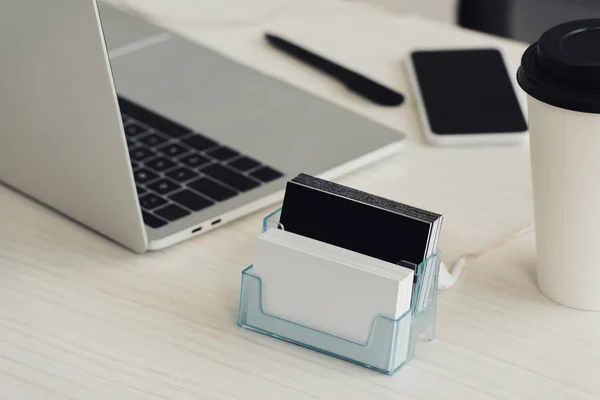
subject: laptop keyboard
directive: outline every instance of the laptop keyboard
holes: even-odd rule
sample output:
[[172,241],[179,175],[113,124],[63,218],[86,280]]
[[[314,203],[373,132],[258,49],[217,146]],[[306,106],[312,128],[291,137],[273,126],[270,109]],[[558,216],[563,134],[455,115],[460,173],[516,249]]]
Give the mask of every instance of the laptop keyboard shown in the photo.
[[171,222],[256,188],[283,176],[281,172],[192,130],[119,97],[119,102],[122,118],[139,199],[145,224],[153,228],[159,228]]

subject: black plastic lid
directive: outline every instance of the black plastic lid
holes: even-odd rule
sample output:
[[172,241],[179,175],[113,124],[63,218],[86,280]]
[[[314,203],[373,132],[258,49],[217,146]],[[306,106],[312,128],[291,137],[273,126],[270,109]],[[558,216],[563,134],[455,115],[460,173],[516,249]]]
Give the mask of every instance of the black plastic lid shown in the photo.
[[549,30],[543,34],[539,41],[530,46],[525,52],[517,76],[518,83],[529,95],[545,103],[558,107],[571,110],[590,113],[600,113],[600,19],[586,19],[561,24]]

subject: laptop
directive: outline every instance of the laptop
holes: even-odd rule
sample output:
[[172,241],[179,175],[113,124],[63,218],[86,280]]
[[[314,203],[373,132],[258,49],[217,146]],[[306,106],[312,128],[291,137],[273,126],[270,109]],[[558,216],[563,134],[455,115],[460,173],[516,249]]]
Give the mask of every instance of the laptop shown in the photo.
[[211,230],[282,199],[285,181],[301,172],[332,179],[400,151],[406,138],[400,133],[238,63],[214,51],[105,4],[98,5],[95,0],[5,0],[0,3],[0,53],[3,59],[0,80],[0,177],[1,182],[136,252],[160,249]]

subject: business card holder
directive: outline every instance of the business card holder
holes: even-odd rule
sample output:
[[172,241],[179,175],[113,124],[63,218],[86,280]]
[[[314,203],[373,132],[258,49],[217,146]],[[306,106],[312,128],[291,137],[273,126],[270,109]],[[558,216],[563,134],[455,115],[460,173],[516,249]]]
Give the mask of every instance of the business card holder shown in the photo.
[[[391,375],[408,363],[414,356],[416,345],[422,333],[429,330],[429,340],[434,340],[435,334],[438,278],[441,254],[437,253],[419,264],[415,270],[416,277],[414,285],[411,309],[396,320],[385,316],[378,316],[373,321],[368,339],[365,343],[360,343],[318,330],[265,313],[262,307],[262,280],[253,274],[251,265],[242,272],[242,277],[238,324],[241,327],[254,331],[357,364],[386,374]],[[263,222],[263,232],[270,227],[284,228],[279,223],[280,209],[265,218]],[[340,312],[350,312],[344,308],[340,304]]]

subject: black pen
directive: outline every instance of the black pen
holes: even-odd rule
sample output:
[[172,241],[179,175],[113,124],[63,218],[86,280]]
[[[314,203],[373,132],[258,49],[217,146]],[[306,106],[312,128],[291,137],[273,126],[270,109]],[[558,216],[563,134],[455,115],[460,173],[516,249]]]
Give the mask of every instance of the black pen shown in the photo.
[[334,78],[342,82],[348,89],[369,100],[377,104],[385,106],[397,106],[403,103],[404,99],[403,95],[376,82],[364,76],[339,65],[273,34],[266,33],[265,37],[272,46],[301,61],[308,64]]

